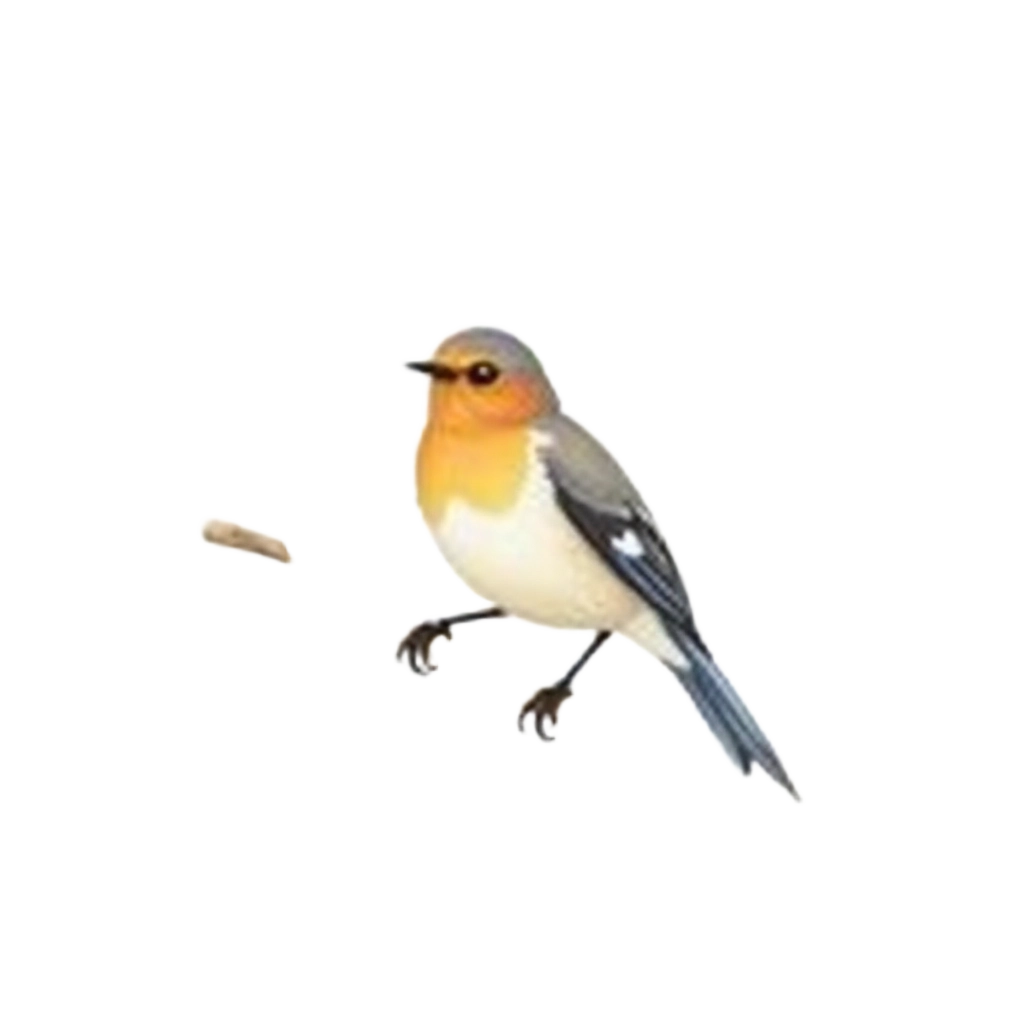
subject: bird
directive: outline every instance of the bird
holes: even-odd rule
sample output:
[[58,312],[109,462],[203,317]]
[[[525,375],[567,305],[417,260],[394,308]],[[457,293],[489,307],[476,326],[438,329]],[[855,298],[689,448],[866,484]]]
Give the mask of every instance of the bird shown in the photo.
[[777,754],[719,666],[698,631],[687,592],[668,546],[640,495],[616,460],[594,437],[562,411],[560,401],[536,354],[517,337],[493,328],[471,328],[448,337],[429,360],[407,363],[409,368],[430,376],[429,412],[416,457],[417,496],[421,512],[441,552],[460,577],[491,606],[483,610],[426,621],[408,632],[396,652],[420,675],[434,670],[430,645],[441,636],[451,641],[453,626],[509,616],[552,627],[592,631],[594,636],[582,655],[556,685],[540,688],[521,708],[519,729],[532,714],[536,733],[547,741],[546,719],[553,727],[580,671],[613,634],[626,636],[663,663],[676,677],[734,764],[747,776],[755,763],[795,798],[800,799]]

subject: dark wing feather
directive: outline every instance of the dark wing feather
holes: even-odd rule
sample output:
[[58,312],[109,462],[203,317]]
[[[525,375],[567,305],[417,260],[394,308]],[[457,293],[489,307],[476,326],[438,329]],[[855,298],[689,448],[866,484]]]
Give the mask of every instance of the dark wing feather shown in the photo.
[[680,631],[702,650],[707,650],[695,627],[689,600],[679,573],[666,544],[639,494],[617,462],[591,435],[568,417],[559,414],[540,425],[549,440],[540,450],[561,509],[607,565],[675,629]]
[[[707,654],[707,649],[697,631],[684,585],[667,546],[645,508],[637,502],[627,502],[619,508],[599,507],[575,496],[554,471],[552,475],[556,499],[562,510],[599,555],[619,577],[670,622],[682,630]],[[626,547],[637,553],[628,553]]]
[[553,426],[554,442],[545,449],[545,460],[559,507],[614,573],[637,593],[658,613],[667,631],[686,658],[690,671],[668,665],[689,697],[698,717],[742,776],[749,777],[755,764],[798,805],[805,798],[763,725],[702,636],[677,558],[628,474],[598,439],[580,423],[561,416]]

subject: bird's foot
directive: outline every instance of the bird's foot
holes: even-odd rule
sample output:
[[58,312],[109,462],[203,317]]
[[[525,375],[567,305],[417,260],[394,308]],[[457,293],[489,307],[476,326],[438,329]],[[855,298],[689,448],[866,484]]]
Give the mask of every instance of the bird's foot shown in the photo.
[[429,659],[432,642],[440,636],[450,640],[452,636],[449,624],[444,620],[436,620],[423,623],[415,628],[403,639],[398,648],[397,658],[406,657],[410,666],[414,672],[424,675],[436,668]]
[[519,729],[523,732],[524,722],[527,715],[533,713],[536,732],[543,740],[548,741],[554,739],[544,731],[544,718],[550,718],[552,724],[557,724],[558,711],[563,701],[573,695],[567,680],[554,686],[541,689],[528,701],[524,705],[520,713],[518,721]]

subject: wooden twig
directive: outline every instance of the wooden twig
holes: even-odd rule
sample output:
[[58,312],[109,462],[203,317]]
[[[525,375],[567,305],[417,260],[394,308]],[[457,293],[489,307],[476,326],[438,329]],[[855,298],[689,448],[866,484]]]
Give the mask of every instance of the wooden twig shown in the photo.
[[205,546],[222,551],[228,551],[250,558],[261,558],[276,565],[293,566],[296,560],[294,548],[286,541],[262,529],[258,529],[250,523],[215,515],[203,516],[199,523],[199,539]]
[[415,528],[381,529],[361,529],[353,527],[342,534],[329,534],[289,529],[278,530],[258,527],[252,523],[210,514],[198,521],[199,542],[210,548],[231,552],[244,558],[261,558],[268,564],[294,568],[439,568],[440,564],[427,543]]

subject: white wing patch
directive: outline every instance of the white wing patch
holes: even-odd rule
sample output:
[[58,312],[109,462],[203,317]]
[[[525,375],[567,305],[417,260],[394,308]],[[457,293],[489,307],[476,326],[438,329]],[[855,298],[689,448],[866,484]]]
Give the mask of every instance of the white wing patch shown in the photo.
[[641,557],[646,553],[643,545],[635,533],[632,529],[626,529],[620,537],[613,538],[611,542],[613,547],[621,553],[631,558],[636,558]]

